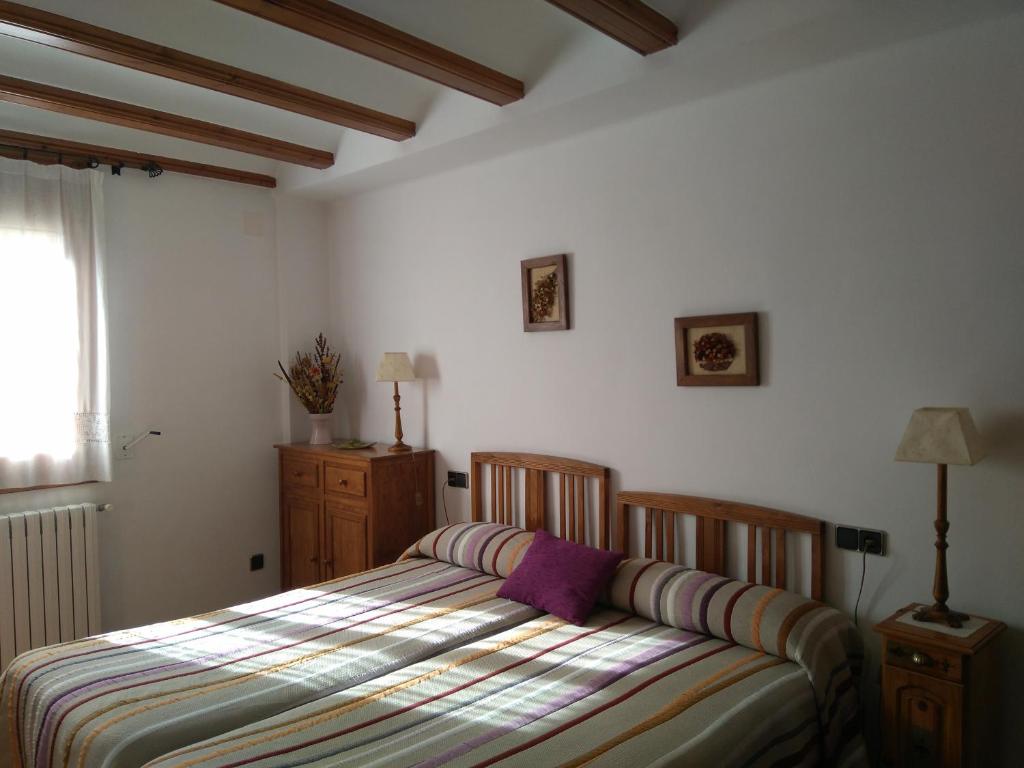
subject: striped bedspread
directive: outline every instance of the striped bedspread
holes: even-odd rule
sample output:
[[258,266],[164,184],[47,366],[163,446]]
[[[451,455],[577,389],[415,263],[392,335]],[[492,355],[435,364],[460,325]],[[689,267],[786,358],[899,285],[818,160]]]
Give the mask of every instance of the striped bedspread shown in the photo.
[[[821,735],[816,697],[806,670],[795,662],[702,633],[674,628],[611,608],[596,612],[583,628],[547,615],[215,739],[173,752],[149,763],[146,768],[189,768],[335,766],[383,767],[410,766],[630,766],[796,766],[821,764]],[[853,765],[863,760],[863,752],[855,749],[835,762]]]
[[494,597],[502,579],[491,574],[432,559],[412,559],[372,571],[209,614],[30,651],[15,659],[0,680],[0,765],[21,768],[134,768],[168,751],[281,712],[537,616],[539,611]]

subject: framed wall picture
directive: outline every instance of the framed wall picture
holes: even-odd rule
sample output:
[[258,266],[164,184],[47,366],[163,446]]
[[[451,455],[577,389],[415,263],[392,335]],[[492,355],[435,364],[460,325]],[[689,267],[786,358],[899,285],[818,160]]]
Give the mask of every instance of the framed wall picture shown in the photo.
[[523,260],[521,264],[523,317],[524,331],[530,332],[535,331],[565,330],[569,328],[569,299],[568,292],[567,259],[565,254],[556,255]]
[[755,386],[759,384],[758,333],[757,313],[743,313],[675,318],[675,338],[677,386]]

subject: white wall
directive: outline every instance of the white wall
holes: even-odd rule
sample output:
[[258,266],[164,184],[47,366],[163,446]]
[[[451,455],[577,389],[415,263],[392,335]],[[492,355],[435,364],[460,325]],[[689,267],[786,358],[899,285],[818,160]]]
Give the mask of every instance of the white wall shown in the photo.
[[[950,470],[952,606],[1007,621],[1006,688],[1020,691],[1024,678],[1020,649],[1024,638],[1024,571],[1019,560],[1024,531],[1024,360],[1020,335],[1024,322],[1023,216],[1024,18],[957,29],[785,77],[530,151],[336,203],[332,225],[332,327],[345,346],[344,427],[362,437],[389,438],[392,421],[390,394],[372,378],[381,351],[412,352],[424,381],[403,387],[405,439],[440,449],[439,471],[466,468],[471,450],[532,450],[586,458],[613,466],[616,487],[687,492],[755,502],[889,532],[889,556],[868,561],[862,627],[909,602],[929,599],[933,561],[934,468],[891,460],[912,408],[930,404],[968,405],[991,444],[991,457],[977,467]],[[675,316],[748,310],[761,312],[763,385],[757,388],[676,388],[671,320]],[[519,278],[520,259],[569,252],[574,330],[561,333],[522,333]],[[830,548],[827,554],[828,600],[852,613],[860,571],[859,556]],[[1007,754],[1020,754],[1021,704],[1006,698]],[[468,495],[448,491],[456,516],[468,517]]]
[[[322,285],[326,273],[324,212],[319,205],[277,199],[267,190],[168,174],[151,181],[141,173],[125,171],[124,177],[105,179],[112,432],[136,433],[151,427],[164,433],[139,444],[131,461],[115,462],[113,483],[58,490],[0,495],[0,512],[84,501],[112,502],[114,509],[101,515],[103,627],[108,630],[215,609],[276,591],[279,577],[276,459],[273,444],[289,437],[290,422],[283,417],[283,386],[272,375],[277,360],[320,311],[326,316],[326,302],[308,287]],[[266,555],[266,569],[250,573],[249,556],[260,551]],[[320,303],[308,306],[298,300],[305,294]]]

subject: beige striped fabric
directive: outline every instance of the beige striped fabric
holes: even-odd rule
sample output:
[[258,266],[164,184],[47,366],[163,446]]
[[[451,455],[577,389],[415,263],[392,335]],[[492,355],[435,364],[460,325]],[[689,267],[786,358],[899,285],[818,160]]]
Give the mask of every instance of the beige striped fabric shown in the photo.
[[866,765],[863,744],[852,738],[836,754],[822,755],[818,711],[806,670],[794,662],[700,633],[674,628],[614,609],[601,609],[581,628],[548,615],[217,738],[179,750],[151,762],[145,768],[222,768],[242,766],[257,768],[355,768],[524,766],[531,768],[586,766],[676,766],[697,767]]
[[622,562],[609,588],[608,601],[612,606],[673,627],[702,633],[798,663],[806,672],[814,690],[822,720],[822,736],[829,754],[836,753],[859,724],[858,684],[863,652],[861,636],[846,615],[821,603],[781,589],[752,584],[655,560],[635,559]]
[[0,766],[20,768],[134,768],[165,752],[275,714],[539,615],[537,610],[495,597],[501,578],[431,559],[415,559],[217,612],[31,651],[16,658],[0,680]]

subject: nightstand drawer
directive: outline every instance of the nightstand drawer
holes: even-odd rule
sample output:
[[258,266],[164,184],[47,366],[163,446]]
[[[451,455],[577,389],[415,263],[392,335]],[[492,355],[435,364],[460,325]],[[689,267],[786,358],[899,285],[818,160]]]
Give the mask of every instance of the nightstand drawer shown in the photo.
[[365,475],[363,471],[327,464],[325,468],[325,490],[329,493],[337,493],[352,496],[365,497]]
[[962,655],[922,645],[889,638],[886,643],[886,656],[884,663],[922,674],[953,682],[961,682],[963,678]]
[[319,467],[318,462],[287,458],[282,461],[282,480],[285,485],[319,489]]

